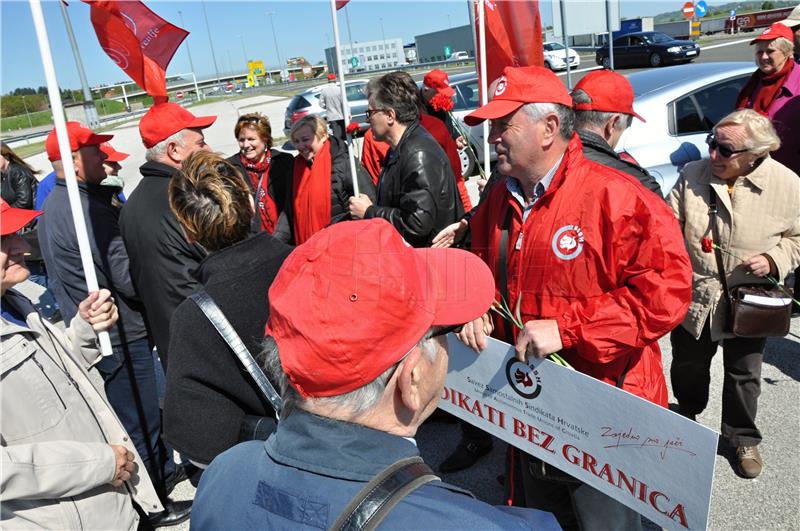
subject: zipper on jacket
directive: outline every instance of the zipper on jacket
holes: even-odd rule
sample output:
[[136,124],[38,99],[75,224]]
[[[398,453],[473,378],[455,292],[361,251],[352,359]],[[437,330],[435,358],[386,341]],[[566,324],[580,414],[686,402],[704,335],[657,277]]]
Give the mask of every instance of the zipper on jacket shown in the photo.
[[66,410],[67,408],[65,403],[59,393],[56,387],[51,379],[47,374],[40,362],[34,357],[31,358],[39,368],[41,370],[42,374],[47,381],[50,385],[58,399],[62,405],[63,409]]

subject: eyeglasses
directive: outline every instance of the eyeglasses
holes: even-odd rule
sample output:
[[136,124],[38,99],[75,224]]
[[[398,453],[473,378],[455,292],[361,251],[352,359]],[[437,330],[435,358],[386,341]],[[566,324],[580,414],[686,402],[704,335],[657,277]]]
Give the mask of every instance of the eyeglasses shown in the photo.
[[258,123],[260,122],[260,118],[256,117],[246,117],[242,116],[238,120],[239,123],[243,122],[252,123]]
[[706,139],[706,142],[710,150],[717,150],[720,155],[725,158],[729,158],[735,154],[749,151],[749,149],[742,149],[736,150],[726,145],[719,143],[716,139],[714,133],[709,133]]
[[443,336],[449,333],[460,333],[464,327],[464,323],[459,325],[456,325],[441,327],[439,329],[432,333],[430,337],[433,338]]
[[371,119],[374,114],[387,111],[387,109],[367,109],[365,112],[367,120],[371,120]]

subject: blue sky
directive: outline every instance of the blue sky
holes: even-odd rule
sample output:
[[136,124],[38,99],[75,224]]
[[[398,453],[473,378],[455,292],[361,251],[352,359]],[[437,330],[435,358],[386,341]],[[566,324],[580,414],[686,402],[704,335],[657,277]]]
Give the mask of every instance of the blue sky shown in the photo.
[[[244,52],[249,58],[264,60],[267,65],[278,65],[268,11],[272,11],[281,59],[302,55],[313,64],[324,59],[324,48],[332,46],[333,32],[328,2],[316,0],[274,1],[205,1],[219,72],[244,71]],[[469,23],[468,0],[436,0],[424,2],[393,0],[351,0],[347,8],[354,41],[382,40],[381,18],[386,39],[401,37],[405,43],[411,43],[416,35]],[[18,87],[38,87],[45,82],[28,2],[19,0],[0,0],[2,40],[0,92],[5,93]],[[146,4],[163,18],[191,32],[177,52],[168,70],[168,75],[190,72],[186,46],[190,48],[198,78],[210,77],[214,72],[208,35],[200,1],[160,1],[145,0]],[[126,75],[101,51],[89,19],[89,6],[78,0],[70,0],[68,9],[90,86],[123,81]],[[58,4],[55,0],[43,0],[43,7],[59,83],[63,88],[79,88],[79,80]],[[621,0],[622,15],[626,17],[646,16],[680,8],[681,0],[665,1]],[[339,11],[340,40],[347,42],[348,36],[343,11]],[[549,23],[551,0],[541,0],[543,22]],[[178,11],[182,12],[184,24],[180,23]],[[725,3],[712,0],[710,4]]]

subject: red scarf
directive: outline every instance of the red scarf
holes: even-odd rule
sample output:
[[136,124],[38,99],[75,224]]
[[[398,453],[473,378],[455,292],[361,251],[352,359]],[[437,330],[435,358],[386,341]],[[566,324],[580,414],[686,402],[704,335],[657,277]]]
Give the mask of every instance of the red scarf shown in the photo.
[[268,179],[271,157],[271,153],[267,149],[265,156],[261,162],[253,162],[247,159],[240,152],[240,161],[248,174],[255,197],[256,209],[261,221],[261,229],[271,234],[274,232],[279,212],[276,204],[272,198],[268,193]]
[[300,155],[295,156],[293,174],[293,183],[292,192],[294,211],[294,230],[295,244],[299,245],[309,239],[312,235],[331,224],[331,177],[332,163],[329,143],[327,139],[310,164]]
[[[736,109],[746,108],[750,108],[764,116],[768,116],[769,108],[777,97],[792,70],[794,66],[794,61],[789,57],[781,70],[765,76],[760,70],[756,70],[742,89],[737,98]],[[754,99],[752,94],[757,90]]]

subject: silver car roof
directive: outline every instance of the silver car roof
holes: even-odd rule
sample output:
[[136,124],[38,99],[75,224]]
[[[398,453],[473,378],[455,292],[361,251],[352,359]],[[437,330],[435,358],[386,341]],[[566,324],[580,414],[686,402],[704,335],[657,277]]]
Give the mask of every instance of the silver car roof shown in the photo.
[[682,93],[686,93],[712,82],[732,76],[755,71],[756,67],[753,63],[745,62],[715,62],[711,63],[694,63],[674,66],[666,68],[652,69],[640,72],[633,73],[626,76],[633,87],[636,100],[662,95],[676,90]]

